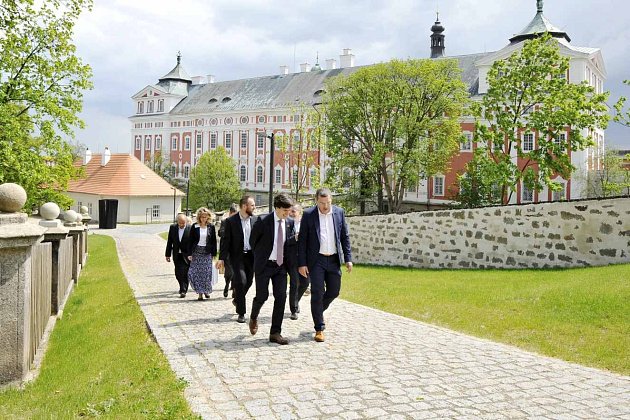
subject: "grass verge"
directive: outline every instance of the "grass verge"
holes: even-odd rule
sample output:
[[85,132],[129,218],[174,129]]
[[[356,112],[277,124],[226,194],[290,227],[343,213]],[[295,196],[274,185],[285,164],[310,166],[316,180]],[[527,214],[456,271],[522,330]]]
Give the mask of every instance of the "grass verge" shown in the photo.
[[524,349],[586,365],[630,375],[630,264],[603,267],[559,270],[427,270],[385,267],[356,266],[350,274],[344,273],[341,297],[350,301],[469,334],[517,346]]
[[79,417],[185,419],[199,418],[190,411],[182,393],[187,383],[176,378],[161,350],[148,333],[143,315],[121,271],[113,239],[107,236],[91,235],[89,261],[81,275],[79,285],[72,294],[65,308],[63,318],[59,320],[52,334],[39,377],[22,390],[10,389],[0,392],[0,418],[72,418]]
[[168,232],[162,232],[160,233],[159,234],[159,235],[162,239],[167,240],[168,240]]

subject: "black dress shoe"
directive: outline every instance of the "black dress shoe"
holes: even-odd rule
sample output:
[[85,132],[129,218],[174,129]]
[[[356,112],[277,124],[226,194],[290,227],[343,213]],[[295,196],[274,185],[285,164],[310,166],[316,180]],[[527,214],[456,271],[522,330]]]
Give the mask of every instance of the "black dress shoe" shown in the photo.
[[250,318],[249,325],[249,329],[251,334],[254,335],[257,333],[258,329],[258,323],[256,319],[254,319]]
[[196,299],[199,301],[203,301],[204,299],[202,295],[201,295]]
[[237,322],[240,323],[245,323],[245,319],[244,315],[239,315],[237,319]]
[[210,298],[210,295],[206,293],[205,295],[204,293],[205,298],[208,299]]
[[184,293],[180,293],[179,296],[181,298],[185,298],[186,296],[186,294]]
[[281,345],[285,345],[289,343],[290,342],[279,333],[273,333],[275,334],[271,334],[269,338],[269,342],[271,342],[276,343]]
[[290,318],[292,320],[297,320],[298,318],[298,316],[296,312],[292,312]]
[[226,299],[228,296],[228,291],[226,288],[223,292],[223,295]]
[[233,297],[232,302],[233,306],[237,307],[235,306],[237,306],[236,303],[235,299]]

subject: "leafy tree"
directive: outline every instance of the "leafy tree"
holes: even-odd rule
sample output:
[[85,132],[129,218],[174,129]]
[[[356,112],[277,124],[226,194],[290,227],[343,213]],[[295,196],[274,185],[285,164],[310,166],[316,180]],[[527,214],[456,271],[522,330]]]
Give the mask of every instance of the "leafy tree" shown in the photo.
[[[569,65],[569,58],[560,56],[557,42],[547,35],[525,42],[523,48],[504,60],[495,61],[488,75],[489,89],[481,101],[472,107],[478,119],[474,135],[479,147],[477,159],[484,162],[483,167],[495,166],[495,170],[483,172],[491,179],[485,179],[483,183],[496,185],[500,190],[501,201],[507,204],[521,182],[530,189],[539,191],[545,187],[556,190],[561,186],[552,180],[557,174],[568,180],[574,169],[568,151],[580,151],[594,144],[590,135],[584,136],[582,132],[606,127],[609,118],[605,102],[609,93],[598,94],[585,82],[573,85],[567,81],[566,76]],[[520,138],[523,133],[531,133],[537,137],[533,148],[525,147]],[[565,141],[558,141],[560,133],[569,132]]]
[[457,207],[468,208],[482,207],[492,205],[501,201],[501,192],[492,181],[498,176],[496,172],[501,168],[491,160],[486,158],[486,153],[481,149],[477,149],[473,155],[473,159],[467,163],[464,173],[457,175],[457,184],[454,191],[449,191],[457,203]]
[[[606,149],[602,159],[602,169],[594,171],[588,174],[587,188],[589,197],[609,197],[623,195],[630,195],[630,171],[623,167],[623,158],[616,149]],[[630,154],[625,157],[630,161]]]
[[73,147],[62,139],[62,134],[72,138],[76,128],[83,128],[83,123],[78,115],[82,108],[83,90],[91,88],[91,69],[76,56],[72,40],[73,28],[82,11],[91,9],[91,0],[54,0],[42,2],[31,0],[6,0],[0,6],[0,182],[14,182],[23,186],[28,194],[27,209],[48,201],[54,201],[63,207],[69,206],[73,201],[60,192],[67,188],[69,180],[80,175],[81,170],[73,165]]
[[[400,211],[406,189],[436,174],[447,170],[451,157],[457,152],[462,135],[459,120],[468,96],[465,84],[461,81],[459,69],[455,60],[394,60],[390,62],[361,68],[351,75],[332,78],[327,82],[324,103],[327,143],[327,153],[331,158],[332,174],[343,174],[347,168],[356,180],[360,180],[359,191],[375,191],[386,199],[390,212]],[[383,210],[382,201],[379,196],[379,210]]]
[[204,206],[214,211],[220,211],[228,208],[230,204],[239,200],[242,194],[236,168],[236,161],[230,157],[223,147],[219,147],[202,155],[197,164],[191,171],[189,196],[191,208],[195,209]]
[[[630,109],[623,110],[625,103],[627,99],[623,96],[619,98],[619,99],[615,105],[614,104],[615,112],[614,121],[626,126],[630,128]],[[624,80],[624,84],[630,86],[630,80]]]

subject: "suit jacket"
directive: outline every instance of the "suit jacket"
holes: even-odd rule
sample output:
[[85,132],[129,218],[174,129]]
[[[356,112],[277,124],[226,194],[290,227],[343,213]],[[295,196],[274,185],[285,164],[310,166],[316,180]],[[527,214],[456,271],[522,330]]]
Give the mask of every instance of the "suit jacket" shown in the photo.
[[[217,254],[217,243],[215,229],[213,225],[207,225],[207,237],[205,249],[207,254],[214,256]],[[200,238],[200,227],[196,223],[191,226],[190,231],[190,240],[187,255],[188,256],[192,255],[193,251],[198,245]]]
[[[240,212],[238,212],[224,220],[225,226],[224,231],[221,237],[220,245],[219,260],[228,261],[232,263],[233,261],[240,262],[240,257],[244,249],[244,239],[240,216]],[[258,217],[252,215],[250,218],[252,229]]]
[[[270,213],[258,219],[253,228],[250,237],[250,245],[254,253],[254,269],[255,273],[261,272],[265,267],[273,249],[275,233],[277,227],[274,221],[274,213]],[[295,236],[294,223],[293,219],[287,217],[286,222],[284,244],[283,249],[284,263],[286,264],[289,251],[288,243],[290,238]]]
[[179,238],[178,225],[179,224],[175,223],[170,226],[167,241],[165,255],[167,257],[171,257],[172,254],[176,254],[181,251],[185,255],[188,251],[190,235],[190,225],[186,225],[181,242]]
[[288,269],[294,268],[297,269],[298,265],[298,240],[299,236],[297,230],[294,219],[289,217],[287,220],[292,220],[293,226],[293,234],[288,238],[286,243],[287,249],[285,256],[286,264]]
[[[319,212],[316,205],[304,211],[301,221],[300,230],[298,241],[298,266],[307,266],[310,271],[319,258],[320,242],[320,233]],[[332,206],[332,213],[337,252],[340,264],[352,261],[350,241],[344,210],[337,206]]]

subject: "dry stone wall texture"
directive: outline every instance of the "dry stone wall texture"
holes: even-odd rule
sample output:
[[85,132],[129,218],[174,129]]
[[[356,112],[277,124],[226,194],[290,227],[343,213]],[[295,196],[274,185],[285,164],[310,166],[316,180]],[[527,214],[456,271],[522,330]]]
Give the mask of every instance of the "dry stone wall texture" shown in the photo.
[[352,244],[353,258],[356,263],[427,268],[449,268],[456,269],[479,268],[540,268],[593,266],[624,263],[630,263],[630,197],[616,199],[534,204],[521,206],[494,207],[475,209],[436,211],[401,214],[349,217],[348,221]]

